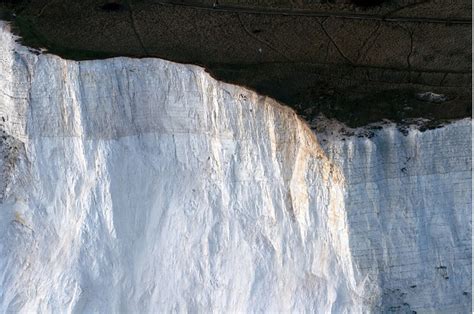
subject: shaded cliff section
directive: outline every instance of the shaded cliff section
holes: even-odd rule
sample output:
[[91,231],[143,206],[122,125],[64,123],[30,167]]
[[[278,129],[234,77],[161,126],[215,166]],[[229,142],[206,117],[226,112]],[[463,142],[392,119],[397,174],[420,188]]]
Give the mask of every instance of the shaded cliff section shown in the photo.
[[309,120],[321,113],[355,127],[387,119],[401,123],[410,123],[417,118],[424,118],[423,127],[434,127],[446,121],[471,116],[471,1],[405,1],[317,0],[313,1],[291,0],[248,1],[242,0],[122,0],[99,0],[69,1],[63,0],[13,1],[2,1],[3,19],[11,19],[24,44],[34,48],[43,48],[62,57],[77,60],[97,59],[118,56],[143,57],[156,57],[178,62],[202,65],[217,79],[245,86],[265,95],[270,96],[296,109],[299,114]]

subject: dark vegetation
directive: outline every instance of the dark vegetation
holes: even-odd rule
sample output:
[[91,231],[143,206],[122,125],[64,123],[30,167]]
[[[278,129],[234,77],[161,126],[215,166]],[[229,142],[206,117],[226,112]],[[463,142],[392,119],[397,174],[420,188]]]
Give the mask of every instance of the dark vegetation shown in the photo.
[[386,0],[352,0],[352,4],[353,3],[358,6],[365,7],[371,7],[380,5]]
[[100,6],[100,9],[107,12],[117,12],[125,10],[125,6],[119,3],[113,2],[109,2]]

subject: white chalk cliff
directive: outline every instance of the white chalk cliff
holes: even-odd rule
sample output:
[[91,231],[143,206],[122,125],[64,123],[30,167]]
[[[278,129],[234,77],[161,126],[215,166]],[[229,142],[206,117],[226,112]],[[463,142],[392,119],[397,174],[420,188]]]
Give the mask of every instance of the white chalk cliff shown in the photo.
[[462,120],[438,129],[421,132],[413,128],[405,135],[389,124],[370,137],[344,137],[328,132],[316,134],[290,109],[246,89],[213,80],[202,68],[154,59],[117,58],[99,61],[68,61],[52,55],[36,54],[16,44],[7,24],[0,24],[0,265],[0,312],[149,313],[180,312],[281,312],[336,313],[381,312],[423,313],[428,312],[468,313],[471,309],[471,120]]

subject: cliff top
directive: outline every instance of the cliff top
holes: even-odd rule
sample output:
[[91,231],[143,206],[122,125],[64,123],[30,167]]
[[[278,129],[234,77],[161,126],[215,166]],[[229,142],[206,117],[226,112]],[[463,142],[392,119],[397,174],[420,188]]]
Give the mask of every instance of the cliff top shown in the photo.
[[[178,62],[202,65],[217,79],[245,86],[272,97],[294,108],[307,119],[322,113],[353,126],[360,126],[385,119],[402,122],[421,117],[431,120],[430,125],[471,115],[471,1],[341,0],[271,0],[261,1],[239,0],[165,0],[116,1],[98,0],[71,1],[61,0],[3,1],[4,18],[9,17],[25,45],[36,48],[45,48],[48,52],[75,60],[96,59],[118,56],[141,57],[156,57]],[[435,102],[427,93],[443,95]]]

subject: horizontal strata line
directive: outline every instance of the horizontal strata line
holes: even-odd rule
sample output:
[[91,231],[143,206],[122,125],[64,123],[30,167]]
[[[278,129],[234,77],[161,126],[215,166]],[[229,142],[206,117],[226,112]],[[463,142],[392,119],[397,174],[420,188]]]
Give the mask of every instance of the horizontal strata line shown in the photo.
[[165,6],[177,6],[186,7],[194,9],[205,10],[217,12],[238,13],[271,15],[294,16],[323,17],[332,17],[344,19],[371,20],[389,22],[412,22],[423,23],[450,24],[472,25],[472,20],[459,18],[452,19],[424,17],[402,17],[398,16],[390,17],[382,15],[364,14],[337,12],[328,12],[304,10],[272,9],[265,9],[236,6],[220,5],[214,6],[179,3],[157,1],[154,3]]

